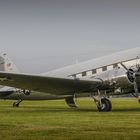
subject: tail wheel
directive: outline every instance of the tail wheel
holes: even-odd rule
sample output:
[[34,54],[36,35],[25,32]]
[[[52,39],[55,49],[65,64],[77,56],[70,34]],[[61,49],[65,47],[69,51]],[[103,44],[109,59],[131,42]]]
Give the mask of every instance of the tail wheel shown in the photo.
[[110,100],[106,98],[103,98],[98,102],[97,107],[99,112],[107,112],[111,111],[112,107],[111,101]]

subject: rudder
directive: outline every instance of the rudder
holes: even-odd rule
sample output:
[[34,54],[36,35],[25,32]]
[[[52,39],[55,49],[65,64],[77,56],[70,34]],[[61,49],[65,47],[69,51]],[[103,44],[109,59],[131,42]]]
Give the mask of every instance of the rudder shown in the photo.
[[8,58],[6,54],[2,54],[4,55],[0,55],[0,71],[9,72],[14,72],[12,73],[16,72],[20,72],[19,71],[14,63]]

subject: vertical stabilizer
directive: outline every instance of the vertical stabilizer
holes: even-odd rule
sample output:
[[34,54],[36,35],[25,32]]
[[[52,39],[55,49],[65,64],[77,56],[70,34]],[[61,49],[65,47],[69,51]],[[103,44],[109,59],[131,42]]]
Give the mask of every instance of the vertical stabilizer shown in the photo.
[[15,73],[13,72],[19,72],[19,71],[14,63],[8,58],[6,54],[2,54],[4,55],[0,55],[0,71],[11,72]]

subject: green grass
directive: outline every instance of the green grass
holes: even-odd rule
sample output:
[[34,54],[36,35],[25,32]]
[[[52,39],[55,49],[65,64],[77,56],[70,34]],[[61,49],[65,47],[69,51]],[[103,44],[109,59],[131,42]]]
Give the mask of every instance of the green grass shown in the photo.
[[37,101],[29,102],[25,101],[21,104],[20,108],[12,108],[11,106],[13,102],[11,101],[0,101],[0,139],[3,140],[34,140],[44,140],[48,139],[52,140],[75,139],[79,140],[83,139],[106,140],[133,140],[140,139],[140,104],[138,104],[136,99],[113,99],[113,110],[107,113],[103,112],[98,112],[92,100],[87,98],[85,99],[78,99],[78,103],[79,107],[78,109],[74,109],[68,108],[64,101]]

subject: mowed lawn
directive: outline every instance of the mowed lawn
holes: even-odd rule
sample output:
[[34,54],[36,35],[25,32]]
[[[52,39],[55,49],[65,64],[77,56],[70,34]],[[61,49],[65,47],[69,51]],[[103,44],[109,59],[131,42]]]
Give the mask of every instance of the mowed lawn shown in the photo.
[[77,109],[72,109],[68,107],[63,100],[57,101],[25,101],[21,104],[20,108],[11,108],[13,101],[0,101],[0,140],[48,140],[48,139],[52,140],[75,139],[80,140],[85,139],[85,140],[89,139],[98,140],[131,140],[140,139],[140,104],[138,104],[137,100],[132,98],[128,99],[127,98],[121,99],[112,99],[113,105],[113,111],[105,113],[98,112],[95,105],[91,99],[85,98],[87,99],[78,99],[77,104],[78,102],[79,108]]

